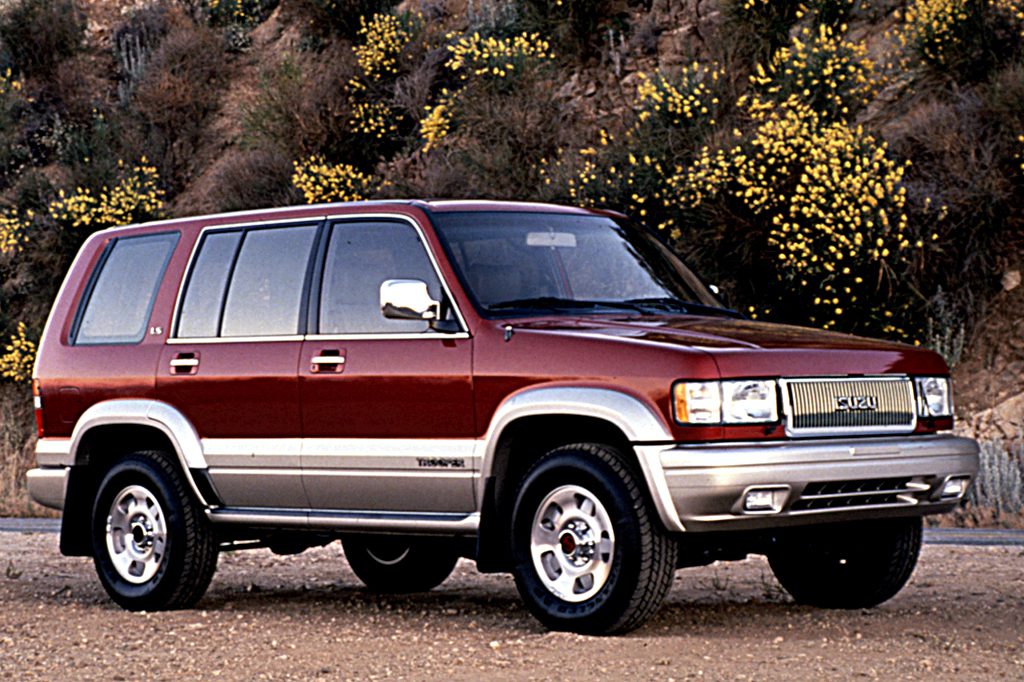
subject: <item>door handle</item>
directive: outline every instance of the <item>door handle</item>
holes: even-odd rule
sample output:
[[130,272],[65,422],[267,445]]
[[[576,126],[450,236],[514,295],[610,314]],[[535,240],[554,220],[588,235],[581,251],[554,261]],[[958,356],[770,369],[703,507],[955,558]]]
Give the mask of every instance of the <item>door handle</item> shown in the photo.
[[195,374],[200,363],[198,353],[188,352],[176,354],[169,363],[171,373],[177,375],[186,375]]
[[336,349],[324,349],[310,359],[311,365],[309,370],[313,373],[341,373],[344,369],[346,359],[344,355],[344,351]]
[[315,365],[341,365],[345,363],[345,358],[341,356],[316,356],[311,359],[311,363]]

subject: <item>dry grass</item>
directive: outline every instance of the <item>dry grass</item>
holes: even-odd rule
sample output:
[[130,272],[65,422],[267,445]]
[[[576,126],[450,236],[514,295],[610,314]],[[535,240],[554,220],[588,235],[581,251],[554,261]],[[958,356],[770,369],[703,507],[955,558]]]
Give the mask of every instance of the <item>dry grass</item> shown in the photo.
[[35,440],[31,393],[25,385],[1,384],[0,389],[0,516],[57,516],[56,512],[44,508],[30,501],[25,484],[25,472],[34,465],[35,458],[34,453]]

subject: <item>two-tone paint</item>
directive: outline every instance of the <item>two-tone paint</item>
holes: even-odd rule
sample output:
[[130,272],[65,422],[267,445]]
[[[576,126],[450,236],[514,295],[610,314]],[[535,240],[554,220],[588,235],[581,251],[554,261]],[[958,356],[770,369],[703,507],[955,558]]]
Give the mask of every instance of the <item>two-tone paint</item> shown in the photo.
[[[89,238],[68,274],[43,335],[36,367],[43,413],[37,468],[28,475],[31,492],[38,501],[59,508],[69,493],[68,472],[102,456],[101,428],[131,427],[150,430],[174,451],[190,484],[214,521],[245,526],[474,534],[492,508],[487,481],[502,477],[509,463],[502,449],[506,433],[523,420],[547,417],[576,418],[583,425],[598,424],[633,451],[663,525],[674,531],[756,527],[884,514],[921,514],[949,509],[957,500],[940,499],[936,492],[950,476],[974,476],[977,466],[976,444],[947,434],[951,419],[918,420],[912,434],[795,440],[787,436],[784,423],[747,426],[681,426],[672,419],[671,386],[677,380],[846,376],[929,376],[949,374],[940,356],[923,349],[826,332],[743,320],[677,315],[628,317],[612,315],[487,319],[475,309],[451,267],[430,221],[432,211],[525,211],[587,213],[566,207],[484,202],[365,202],[191,218],[102,231]],[[459,331],[380,335],[320,335],[303,328],[291,336],[220,339],[175,338],[175,314],[194,250],[204,230],[270,224],[329,224],[333,221],[383,217],[406,221],[417,229],[457,314]],[[90,274],[111,238],[162,232],[181,234],[152,310],[147,335],[137,345],[71,346],[71,325]],[[795,501],[808,484],[851,476],[913,478],[915,492],[890,508],[751,516],[735,505],[749,486],[776,485]],[[341,357],[335,372],[317,371],[324,357]],[[586,441],[586,431],[565,436]]]

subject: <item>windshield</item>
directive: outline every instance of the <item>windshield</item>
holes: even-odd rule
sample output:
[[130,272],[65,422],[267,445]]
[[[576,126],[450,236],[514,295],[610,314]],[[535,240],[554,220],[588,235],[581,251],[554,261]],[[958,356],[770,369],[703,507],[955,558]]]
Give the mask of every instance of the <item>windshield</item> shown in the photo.
[[456,212],[432,214],[435,226],[460,279],[482,314],[493,317],[543,312],[610,312],[659,313],[670,312],[736,315],[724,309],[698,277],[658,239],[638,225],[602,216],[522,212]]

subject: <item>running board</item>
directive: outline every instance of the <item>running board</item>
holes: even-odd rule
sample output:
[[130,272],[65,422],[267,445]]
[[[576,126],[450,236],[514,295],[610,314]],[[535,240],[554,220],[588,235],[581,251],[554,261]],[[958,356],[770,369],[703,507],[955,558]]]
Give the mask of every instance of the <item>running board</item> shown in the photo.
[[271,508],[241,508],[224,507],[206,510],[206,514],[212,523],[273,528],[295,528],[317,530],[340,530],[374,532],[404,532],[455,535],[476,535],[480,521],[479,511],[468,514],[454,513],[376,512],[368,511],[275,509]]

